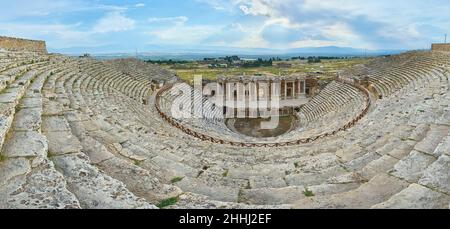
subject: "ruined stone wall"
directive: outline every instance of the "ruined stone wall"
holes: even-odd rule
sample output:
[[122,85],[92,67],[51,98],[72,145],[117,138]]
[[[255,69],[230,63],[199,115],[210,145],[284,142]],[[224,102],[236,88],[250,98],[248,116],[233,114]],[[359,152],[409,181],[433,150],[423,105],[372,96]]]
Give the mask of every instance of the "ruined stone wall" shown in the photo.
[[440,43],[442,44],[432,44],[432,50],[435,51],[445,51],[450,52],[450,43],[446,44]]
[[6,37],[0,36],[0,49],[2,49],[10,51],[25,51],[43,53],[47,53],[47,50],[45,41],[30,40],[17,38]]

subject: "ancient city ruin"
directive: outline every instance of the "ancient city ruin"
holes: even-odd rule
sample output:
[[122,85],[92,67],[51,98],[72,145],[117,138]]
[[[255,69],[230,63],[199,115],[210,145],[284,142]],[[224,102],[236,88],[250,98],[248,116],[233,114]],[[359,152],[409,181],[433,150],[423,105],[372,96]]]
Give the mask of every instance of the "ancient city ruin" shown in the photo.
[[[377,59],[364,66],[368,74],[355,74],[361,70],[356,68],[339,75],[323,89],[289,113],[295,115],[297,124],[287,132],[273,137],[254,137],[231,130],[224,119],[177,119],[172,117],[172,104],[177,97],[169,92],[177,80],[173,73],[151,64],[136,68],[136,60],[100,61],[90,58],[79,58],[46,53],[44,43],[0,37],[0,149],[0,208],[156,208],[159,203],[168,200],[174,202],[167,208],[238,208],[242,209],[289,208],[449,208],[450,198],[450,106],[450,54],[448,50],[416,51]],[[292,81],[284,81],[284,97],[306,98],[304,78],[299,77]],[[205,107],[221,105],[205,97],[200,100]],[[198,95],[191,86],[192,96]]]

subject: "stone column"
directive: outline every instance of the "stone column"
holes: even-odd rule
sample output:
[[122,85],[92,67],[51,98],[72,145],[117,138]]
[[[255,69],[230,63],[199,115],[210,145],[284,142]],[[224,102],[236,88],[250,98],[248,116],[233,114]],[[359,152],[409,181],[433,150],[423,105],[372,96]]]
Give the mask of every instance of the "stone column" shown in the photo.
[[288,85],[286,80],[284,80],[284,96],[283,96],[285,100],[287,97],[287,85]]

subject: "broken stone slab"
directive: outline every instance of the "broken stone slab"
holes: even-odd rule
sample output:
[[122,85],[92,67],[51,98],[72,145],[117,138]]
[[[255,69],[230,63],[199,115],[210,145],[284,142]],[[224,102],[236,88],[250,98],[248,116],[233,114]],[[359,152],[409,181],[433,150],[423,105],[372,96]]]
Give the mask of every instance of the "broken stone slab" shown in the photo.
[[174,177],[196,177],[200,171],[182,163],[170,160],[165,158],[161,156],[156,156],[158,157],[152,158],[151,160],[147,160],[144,162],[151,161],[158,165],[167,172],[163,175],[165,175],[168,181]]
[[64,132],[71,131],[70,125],[69,124],[65,118],[64,116],[46,116],[42,118],[42,131],[45,132]]
[[307,190],[312,192],[311,193],[315,196],[322,196],[335,194],[349,191],[357,188],[361,185],[357,183],[342,183],[338,184],[324,184],[307,187]]
[[21,175],[25,175],[31,171],[31,166],[29,160],[25,158],[8,158],[3,160],[0,164],[0,187],[8,183],[11,178]]
[[399,147],[395,149],[388,153],[388,155],[399,160],[400,160],[405,157],[409,155],[413,148],[413,146],[405,146],[403,147]]
[[228,176],[231,178],[243,179],[247,179],[253,176],[265,176],[278,178],[282,178],[286,175],[286,171],[289,171],[294,169],[294,165],[293,164],[289,164],[275,165],[265,164],[267,165],[261,165],[245,167],[231,168],[230,168],[228,172]]
[[140,156],[133,153],[132,151],[125,148],[121,148],[123,149],[119,151],[119,154],[126,158],[127,158],[134,161],[141,162],[147,160],[147,158],[145,157]]
[[449,195],[450,195],[450,156],[446,155],[441,155],[439,159],[426,169],[422,177],[419,182],[419,184],[436,189]]
[[417,184],[412,184],[408,187],[397,194],[393,196],[387,201],[373,206],[372,209],[446,209],[448,204],[450,203],[450,196],[434,191],[430,189]]
[[23,98],[20,105],[21,108],[42,108],[42,98],[40,97],[31,97],[33,98],[25,97],[27,98]]
[[307,198],[305,194],[305,188],[301,186],[290,186],[283,188],[272,188],[250,189],[245,189],[241,190],[239,197],[239,202],[248,204],[265,205],[273,205],[286,204],[290,204],[304,198]]
[[436,157],[439,157],[440,155],[435,154],[435,151],[438,146],[444,138],[448,135],[449,131],[449,127],[445,126],[432,126],[426,137],[415,146],[414,149],[418,151],[423,152]]
[[6,185],[0,187],[0,208],[15,209],[76,209],[81,207],[76,197],[67,188],[66,183],[62,175],[58,172],[55,169],[52,162],[45,159],[40,165],[27,172],[27,175],[14,176]]
[[329,196],[318,196],[310,198],[306,198],[299,201],[294,204],[294,208],[311,209],[325,208],[330,209],[330,208],[347,209],[367,209],[374,205],[387,201],[392,196],[403,190],[410,185],[408,183],[397,178],[384,174],[379,174],[368,182],[363,184],[358,188],[350,191],[336,194]]
[[336,153],[336,156],[339,157],[340,160],[344,162],[348,162],[356,159],[364,155],[364,153],[362,147],[358,145],[352,145],[351,147],[340,150],[339,149]]
[[384,173],[387,172],[392,169],[394,165],[399,161],[395,158],[388,155],[385,155],[371,162],[367,165],[361,170],[360,175],[368,180],[372,179],[375,176],[380,173]]
[[427,124],[419,124],[414,130],[408,138],[416,141],[420,141],[424,138],[425,138],[427,133],[430,128],[431,127]]
[[70,189],[77,197],[80,203],[81,207],[91,209],[123,209],[146,208],[157,208],[153,205],[149,204],[143,199],[137,197],[128,190],[123,183],[116,180],[104,174],[95,167],[91,165],[86,155],[82,154],[72,154],[70,155],[65,155],[52,157],[55,166],[64,176]]
[[69,131],[64,131],[66,132],[46,132],[43,134],[47,137],[49,149],[48,151],[50,155],[54,156],[55,155],[60,155],[80,152],[82,148],[81,144],[77,138]]
[[44,158],[47,157],[48,145],[47,140],[44,135],[38,132],[34,131],[27,131],[25,132],[13,132],[8,138],[4,146],[3,152],[2,154],[7,157],[40,157]]
[[352,160],[344,164],[344,165],[347,169],[354,170],[359,170],[363,168],[368,164],[373,161],[381,157],[380,155],[374,152],[369,152],[371,153],[367,153],[360,157]]
[[23,94],[23,91],[20,90],[20,88],[10,88],[0,94],[0,103],[11,103],[15,105],[15,106],[18,105],[19,101]]
[[367,180],[359,174],[355,172],[351,172],[342,175],[334,176],[326,180],[326,183],[329,184],[348,184],[355,183],[357,184],[368,181]]
[[279,188],[286,187],[287,185],[285,180],[284,179],[284,178],[279,177],[273,178],[275,177],[259,176],[249,177],[250,186],[253,188],[262,188],[266,187],[273,188]]
[[249,205],[241,203],[226,202],[211,200],[208,196],[197,194],[187,192],[179,196],[179,200],[177,204],[167,208],[172,209],[290,209],[292,205]]
[[391,173],[392,175],[403,179],[409,182],[417,182],[420,178],[427,167],[437,159],[429,155],[416,151],[411,151],[410,155],[401,160],[396,164],[395,164],[394,168]]
[[314,156],[310,156],[304,157],[294,163],[295,166],[297,171],[318,171],[329,168],[335,166],[339,164],[338,158],[335,154],[329,153],[324,153]]
[[333,166],[333,167],[323,170],[319,172],[311,172],[305,173],[291,174],[286,176],[286,181],[288,185],[297,186],[310,186],[319,185],[324,182],[328,180],[331,177],[343,175],[348,173],[345,169],[340,166]]
[[97,164],[115,157],[111,152],[109,152],[107,148],[103,145],[91,137],[89,136],[85,136],[81,141],[82,146],[83,148],[83,152],[87,154],[88,155],[90,160],[93,164]]
[[41,129],[41,125],[42,121],[41,118],[42,112],[42,108],[23,108],[25,109],[20,109],[16,114],[13,123],[13,129],[16,131],[40,131]]
[[44,103],[43,108],[44,112],[43,113],[44,116],[53,116],[64,115],[64,110],[63,105],[55,101],[49,101],[48,99],[44,99]]
[[151,172],[124,160],[117,158],[112,158],[97,164],[97,167],[104,171],[109,175],[118,180],[124,183],[128,189],[136,195],[140,197],[144,198],[151,203],[157,203],[161,201],[172,197],[176,197],[182,193],[180,189],[174,186],[170,185],[166,185],[160,182]]

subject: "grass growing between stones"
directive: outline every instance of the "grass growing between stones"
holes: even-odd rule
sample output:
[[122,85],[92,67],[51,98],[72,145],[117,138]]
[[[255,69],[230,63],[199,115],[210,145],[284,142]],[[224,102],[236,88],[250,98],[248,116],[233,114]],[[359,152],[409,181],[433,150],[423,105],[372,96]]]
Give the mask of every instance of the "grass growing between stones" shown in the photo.
[[312,191],[307,188],[303,191],[303,194],[307,197],[314,197],[315,195]]
[[174,205],[179,202],[179,197],[173,197],[171,198],[170,198],[163,200],[155,206],[157,206],[159,208],[166,208],[170,206]]
[[181,181],[185,178],[183,177],[175,177],[171,179],[171,183],[173,184]]
[[222,175],[223,177],[227,177],[229,172],[229,170],[226,170]]

